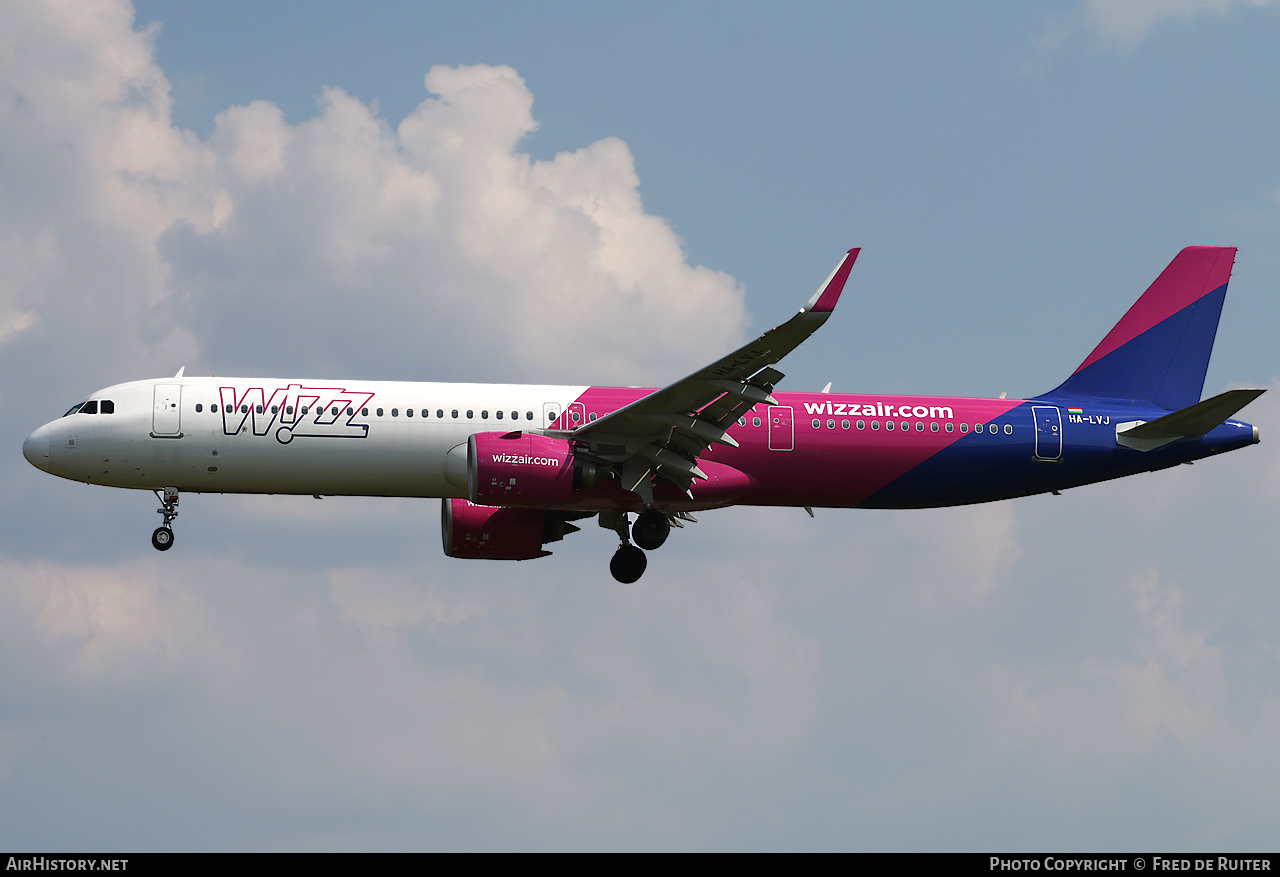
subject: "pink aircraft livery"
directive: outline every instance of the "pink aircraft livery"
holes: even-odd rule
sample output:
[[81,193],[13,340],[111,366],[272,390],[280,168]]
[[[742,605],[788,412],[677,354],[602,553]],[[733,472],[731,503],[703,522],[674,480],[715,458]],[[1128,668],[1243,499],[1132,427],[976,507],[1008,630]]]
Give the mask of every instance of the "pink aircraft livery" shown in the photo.
[[151,537],[155,549],[172,548],[180,494],[205,492],[422,497],[441,497],[443,551],[454,558],[524,560],[548,556],[547,548],[591,517],[622,540],[609,566],[618,581],[634,582],[645,572],[647,555],[702,511],[738,504],[815,508],[920,508],[986,502],[1064,489],[1186,463],[1258,442],[1258,428],[1231,418],[1263,390],[1237,389],[1199,400],[1236,251],[1226,247],[1188,247],[1179,254],[1072,375],[1057,388],[1030,400],[777,392],[783,374],[773,367],[828,320],[860,251],[851,249],[798,315],[728,355],[662,389],[253,378],[176,377],[120,384],[98,391],[25,439],[23,454],[37,468],[74,481],[156,492],[163,521]]

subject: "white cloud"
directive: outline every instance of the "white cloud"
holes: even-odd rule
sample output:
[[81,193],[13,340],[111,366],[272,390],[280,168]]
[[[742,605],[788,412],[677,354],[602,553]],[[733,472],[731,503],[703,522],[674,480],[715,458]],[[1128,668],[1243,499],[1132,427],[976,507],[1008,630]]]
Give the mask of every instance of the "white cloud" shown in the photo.
[[640,383],[671,379],[739,343],[746,319],[741,288],[726,274],[687,264],[680,242],[666,222],[645,212],[630,149],[615,137],[539,162],[520,150],[521,139],[536,129],[532,95],[516,70],[502,66],[434,67],[425,77],[429,97],[397,125],[340,89],[325,89],[317,116],[291,126],[274,105],[261,101],[223,111],[207,143],[172,125],[169,83],[152,56],[151,35],[134,32],[127,2],[92,6],[6,3],[0,35],[0,139],[10,158],[0,180],[0,345],[31,332],[99,348],[104,375],[126,379],[202,362],[219,373],[273,368],[287,373],[368,370],[384,377]]
[[[260,103],[222,113],[210,142],[230,208],[213,229],[178,228],[163,247],[199,322],[224,339],[217,344],[248,359],[264,359],[264,350],[284,351],[296,362],[312,356],[317,341],[362,363],[417,359],[416,369],[450,367],[455,377],[638,381],[670,379],[737,343],[745,321],[741,291],[727,275],[687,265],[679,241],[664,221],[645,213],[630,151],[613,137],[539,162],[518,150],[520,139],[537,127],[525,82],[509,67],[432,68],[425,84],[439,96],[427,99],[394,130],[367,106],[338,89],[326,89],[318,118],[288,126],[275,107]],[[372,341],[383,356],[376,359],[349,352]],[[320,358],[351,369],[353,363],[327,354]],[[333,334],[336,321],[356,343]]]
[[1001,712],[1000,720],[1012,720],[1005,733],[1032,736],[1056,757],[1072,761],[1085,757],[1132,758],[1147,752],[1167,738],[1184,746],[1213,752],[1248,729],[1233,727],[1227,712],[1228,699],[1223,691],[1222,649],[1208,644],[1208,631],[1189,626],[1184,617],[1184,598],[1181,590],[1161,584],[1161,572],[1153,566],[1134,575],[1130,583],[1138,628],[1125,659],[1088,657],[1073,666],[1061,666],[1006,682],[1008,712]]
[[[0,599],[5,607],[9,664],[50,684],[75,686],[87,681],[116,688],[148,687],[189,671],[206,671],[215,676],[235,665],[233,646],[216,634],[208,610],[192,590],[173,582],[163,567],[151,560],[116,569],[87,565],[76,566],[45,562],[24,563],[0,558]],[[36,633],[37,641],[29,642],[30,631]]]
[[1133,49],[1160,23],[1171,20],[1185,21],[1201,15],[1215,15],[1221,18],[1242,7],[1260,7],[1272,5],[1276,0],[1085,0],[1080,6],[1068,13],[1050,16],[1041,31],[1032,39],[1039,59],[1027,68],[1028,73],[1040,74],[1053,56],[1079,35],[1086,35],[1099,50],[1124,51]]
[[1097,39],[1104,44],[1123,45],[1139,42],[1155,25],[1164,20],[1186,20],[1198,15],[1211,14],[1223,17],[1235,8],[1268,6],[1275,0],[1087,0],[1080,14],[1083,25],[1093,32]]
[[935,570],[935,574],[923,577],[920,594],[930,602],[957,596],[969,601],[978,601],[992,594],[1014,566],[1019,556],[1016,521],[1016,504],[1007,502],[955,508],[902,512],[900,523],[903,529],[914,537],[921,555],[916,562],[927,561]]
[[192,349],[192,339],[183,326],[153,322],[150,315],[167,294],[167,269],[154,247],[159,235],[177,219],[207,225],[209,156],[194,138],[170,125],[168,85],[152,58],[150,35],[131,30],[132,11],[126,3],[46,4],[6,3],[0,18],[0,148],[6,156],[0,175],[0,344],[34,333],[72,343],[113,371],[148,368]]

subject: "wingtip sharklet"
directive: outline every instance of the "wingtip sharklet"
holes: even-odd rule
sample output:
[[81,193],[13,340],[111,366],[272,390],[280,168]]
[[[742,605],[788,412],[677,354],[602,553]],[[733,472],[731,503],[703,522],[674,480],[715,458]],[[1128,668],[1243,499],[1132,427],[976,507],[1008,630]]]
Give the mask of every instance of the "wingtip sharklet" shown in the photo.
[[804,310],[808,312],[827,313],[833,311],[846,283],[852,268],[860,252],[860,247],[849,249],[833,272],[821,286],[806,306]]

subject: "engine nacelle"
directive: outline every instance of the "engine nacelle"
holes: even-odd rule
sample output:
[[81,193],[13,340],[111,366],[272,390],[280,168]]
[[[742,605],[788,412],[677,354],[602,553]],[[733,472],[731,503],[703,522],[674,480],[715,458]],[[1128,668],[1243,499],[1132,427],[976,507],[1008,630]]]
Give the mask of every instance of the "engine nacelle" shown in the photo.
[[545,541],[556,541],[562,534],[547,534],[546,514],[542,510],[522,508],[499,508],[477,505],[462,499],[442,499],[442,532],[444,552],[447,556],[474,559],[517,560],[531,559],[551,555],[541,547]]
[[578,499],[576,491],[589,487],[596,477],[595,465],[575,459],[568,441],[525,432],[499,433],[491,432],[471,435],[467,449],[467,488],[471,502],[486,505],[545,507],[571,503]]

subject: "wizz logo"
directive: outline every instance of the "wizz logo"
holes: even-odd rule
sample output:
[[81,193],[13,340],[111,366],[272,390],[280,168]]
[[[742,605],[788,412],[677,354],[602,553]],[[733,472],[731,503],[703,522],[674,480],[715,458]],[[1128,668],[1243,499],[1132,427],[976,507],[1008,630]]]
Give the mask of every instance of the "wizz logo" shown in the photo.
[[274,430],[275,439],[285,445],[296,437],[367,438],[369,425],[357,419],[363,417],[362,411],[375,394],[332,387],[306,387],[300,384],[291,384],[284,388],[277,388],[268,399],[264,388],[248,388],[238,395],[235,387],[219,388],[224,435],[234,435],[250,430],[257,436],[266,436]]

